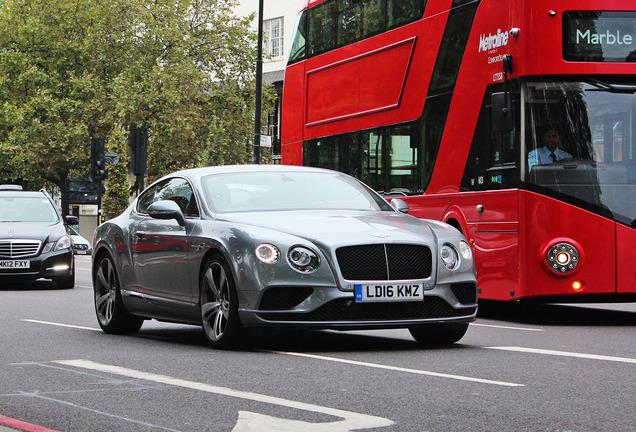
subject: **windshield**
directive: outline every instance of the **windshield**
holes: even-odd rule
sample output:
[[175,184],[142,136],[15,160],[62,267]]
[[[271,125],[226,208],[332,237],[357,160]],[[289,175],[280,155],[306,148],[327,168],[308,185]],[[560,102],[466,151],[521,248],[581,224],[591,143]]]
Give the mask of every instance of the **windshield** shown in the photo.
[[33,222],[58,223],[58,217],[57,213],[49,200],[45,198],[33,197],[0,197],[0,222]]
[[303,210],[336,209],[370,211],[384,210],[391,211],[392,209],[387,203],[356,180],[350,177],[336,173],[280,172],[272,172],[251,173],[247,172],[209,176],[203,179],[203,188],[213,211],[218,213],[231,212]]
[[535,186],[543,192],[584,207],[629,225],[636,225],[636,103],[636,86],[596,81],[583,82],[552,82],[528,83],[524,90],[526,131],[525,142],[525,168],[523,175],[527,183]]

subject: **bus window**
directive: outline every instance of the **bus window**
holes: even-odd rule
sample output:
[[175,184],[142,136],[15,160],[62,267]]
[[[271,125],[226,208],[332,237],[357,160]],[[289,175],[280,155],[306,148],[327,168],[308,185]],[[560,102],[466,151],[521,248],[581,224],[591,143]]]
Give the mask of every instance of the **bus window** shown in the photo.
[[423,14],[426,1],[416,0],[388,0],[387,10],[388,28],[392,29],[421,18]]
[[335,37],[337,5],[335,1],[327,1],[312,9],[308,19],[308,32],[310,40],[309,47],[309,56],[320,54],[334,48],[337,46]]
[[[629,224],[636,218],[636,203],[623,197],[636,195],[636,161],[634,157],[634,131],[636,127],[636,87],[632,87],[595,82],[550,82],[546,83],[528,83],[526,90],[526,126],[527,182],[545,193]],[[551,156],[548,150],[548,140],[552,140],[555,156]]]
[[389,148],[390,169],[389,184],[387,192],[394,192],[408,194],[412,194],[417,192],[418,186],[417,176],[418,152],[419,147],[417,137],[415,136],[416,128],[411,125],[403,125],[387,129],[387,140]]
[[301,13],[298,18],[298,22],[297,23],[289,58],[289,63],[291,63],[304,59],[306,55],[306,21],[307,13]]
[[491,126],[491,95],[504,89],[501,85],[490,86],[487,90],[483,101],[460,188],[463,191],[488,190],[518,187],[518,173],[519,135],[517,131],[519,127],[519,87],[518,82],[509,83],[511,93],[512,105],[515,126],[512,131],[502,132],[493,132]]

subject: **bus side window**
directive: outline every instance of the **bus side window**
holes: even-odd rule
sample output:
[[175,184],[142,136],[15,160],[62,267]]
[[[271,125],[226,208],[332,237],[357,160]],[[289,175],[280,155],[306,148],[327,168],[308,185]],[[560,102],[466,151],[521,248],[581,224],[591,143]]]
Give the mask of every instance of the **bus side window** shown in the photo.
[[[519,137],[517,132],[519,119],[518,98],[518,91],[513,90],[511,104],[514,128],[510,131],[498,132],[492,131],[492,110],[491,95],[497,91],[496,87],[492,86],[487,89],[482,105],[460,187],[460,191],[473,191],[512,188],[518,186],[519,159]],[[519,86],[511,85],[515,89]]]

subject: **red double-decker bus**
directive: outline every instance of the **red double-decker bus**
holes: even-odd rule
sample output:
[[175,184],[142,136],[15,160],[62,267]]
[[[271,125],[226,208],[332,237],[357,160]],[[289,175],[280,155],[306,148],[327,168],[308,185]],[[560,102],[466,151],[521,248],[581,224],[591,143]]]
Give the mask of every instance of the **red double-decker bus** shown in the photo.
[[620,0],[307,0],[300,15],[284,82],[282,128],[282,163],[326,167],[350,173],[389,197],[398,197],[407,203],[413,216],[442,220],[460,229],[473,245],[482,299],[510,300],[525,299],[599,301],[635,301],[636,288],[636,4]]

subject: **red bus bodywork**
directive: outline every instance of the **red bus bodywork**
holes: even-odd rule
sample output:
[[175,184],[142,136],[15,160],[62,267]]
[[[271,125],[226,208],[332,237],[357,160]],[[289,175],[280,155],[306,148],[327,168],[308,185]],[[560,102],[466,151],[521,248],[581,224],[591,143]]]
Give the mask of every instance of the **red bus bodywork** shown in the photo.
[[[487,86],[504,80],[527,77],[602,76],[636,77],[636,63],[564,61],[562,48],[563,12],[584,10],[623,11],[630,6],[623,0],[482,0],[477,8],[454,86],[454,91],[434,168],[423,194],[399,197],[409,204],[411,215],[448,222],[460,228],[473,247],[482,299],[511,300],[530,298],[602,301],[633,301],[636,290],[636,233],[633,227],[532,190],[516,188],[464,192],[460,187]],[[361,41],[289,65],[286,71],[283,98],[281,161],[286,164],[303,164],[303,143],[313,139],[416,120],[423,112],[442,38],[453,0],[428,0],[422,19]],[[580,253],[578,267],[567,275],[551,271],[546,262],[546,251],[553,245],[564,242],[575,245]],[[508,54],[513,58],[513,70],[506,78],[502,70],[502,56]],[[479,49],[489,36],[493,42],[486,50]],[[307,0],[305,9],[323,2]]]

